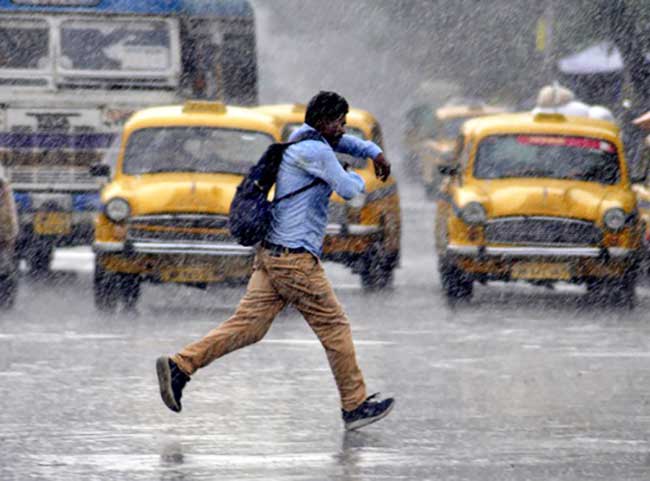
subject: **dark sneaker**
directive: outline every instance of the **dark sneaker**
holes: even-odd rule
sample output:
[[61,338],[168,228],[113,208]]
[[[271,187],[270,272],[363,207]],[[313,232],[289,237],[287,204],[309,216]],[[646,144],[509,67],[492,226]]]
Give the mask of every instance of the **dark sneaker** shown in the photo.
[[175,412],[180,412],[182,408],[181,401],[183,387],[190,381],[190,376],[181,371],[175,362],[165,355],[157,359],[156,364],[156,368],[161,396],[163,401],[169,409]]
[[391,411],[394,406],[395,400],[390,398],[379,400],[379,393],[375,393],[367,398],[362,404],[352,411],[348,411],[342,410],[342,416],[346,430],[355,430],[384,418]]

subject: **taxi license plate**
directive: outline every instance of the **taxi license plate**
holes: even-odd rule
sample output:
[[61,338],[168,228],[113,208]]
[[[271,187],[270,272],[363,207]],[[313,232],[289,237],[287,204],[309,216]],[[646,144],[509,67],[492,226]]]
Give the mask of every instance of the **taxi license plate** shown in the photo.
[[66,235],[70,233],[72,228],[72,221],[70,213],[60,212],[36,212],[34,220],[34,233],[42,235]]
[[513,264],[511,271],[511,277],[518,279],[545,279],[568,280],[571,278],[570,270],[568,265],[564,263],[546,263],[524,262]]
[[199,267],[180,267],[176,268],[165,269],[161,273],[162,281],[173,282],[205,282],[211,280],[212,276],[206,269]]

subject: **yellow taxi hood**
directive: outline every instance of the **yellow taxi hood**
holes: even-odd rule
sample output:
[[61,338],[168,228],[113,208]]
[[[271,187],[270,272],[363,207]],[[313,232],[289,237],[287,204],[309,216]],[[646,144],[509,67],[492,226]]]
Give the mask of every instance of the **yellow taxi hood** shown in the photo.
[[586,220],[599,221],[607,209],[617,206],[629,214],[635,207],[635,198],[632,190],[622,189],[620,185],[606,185],[590,182],[581,182],[551,179],[519,179],[515,182],[511,179],[474,182],[462,189],[457,201],[460,208],[472,201],[480,202],[485,208],[489,218],[534,215],[541,216],[566,217]]
[[123,177],[109,185],[102,192],[102,202],[105,203],[113,197],[121,197],[127,200],[131,206],[132,215],[143,215],[163,213],[199,213],[228,214],[231,201],[243,176],[232,174],[193,174],[165,173],[137,176]]

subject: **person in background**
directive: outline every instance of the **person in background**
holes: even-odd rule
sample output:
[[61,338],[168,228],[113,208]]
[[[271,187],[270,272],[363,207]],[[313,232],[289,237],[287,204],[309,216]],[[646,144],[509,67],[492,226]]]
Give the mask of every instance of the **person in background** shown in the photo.
[[276,181],[276,197],[282,197],[320,179],[317,184],[273,206],[271,228],[258,250],[246,292],[233,316],[201,339],[188,345],[172,357],[163,356],[157,359],[156,366],[161,396],[167,407],[176,412],[181,411],[181,398],[184,387],[196,371],[228,353],[262,340],[277,314],[288,304],[292,304],[302,314],[324,347],[340,396],[343,421],[347,430],[357,429],[385,417],[394,406],[394,398],[381,399],[377,393],[368,397],[362,373],[357,363],[349,321],[336,296],[319,259],[326,230],[329,199],[333,191],[348,200],[362,193],[365,187],[363,179],[357,173],[346,171],[336,158],[335,151],[357,157],[373,159],[376,176],[384,182],[390,174],[390,166],[379,147],[375,143],[344,134],[349,107],[347,101],[337,93],[321,91],[308,102],[303,126],[293,133],[289,141],[317,133],[318,140],[303,140],[288,147],[284,152]]
[[570,90],[555,83],[556,84],[544,86],[540,91],[537,98],[537,103],[532,113],[560,113],[564,115],[581,116],[588,117],[589,106],[579,101],[575,100],[575,94]]
[[589,105],[576,99],[574,93],[569,89],[562,86],[556,83],[542,87],[538,95],[536,105],[533,111],[534,114],[541,113],[558,113],[569,116],[574,116],[585,117],[603,120],[616,123],[616,119],[609,109],[600,105]]

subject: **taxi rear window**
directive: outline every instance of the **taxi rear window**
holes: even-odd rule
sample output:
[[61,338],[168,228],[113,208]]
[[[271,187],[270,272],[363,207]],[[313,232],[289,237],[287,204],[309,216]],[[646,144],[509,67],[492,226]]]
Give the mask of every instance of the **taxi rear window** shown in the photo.
[[502,135],[487,137],[480,142],[474,164],[473,176],[477,178],[488,179],[538,177],[593,182],[612,185],[620,181],[620,165],[616,146],[610,141],[594,138],[575,136],[541,135]]
[[204,127],[164,127],[162,128],[145,128],[132,133],[127,142],[122,169],[124,173],[133,175],[166,172],[231,173],[244,174],[255,164],[274,139],[265,133],[231,129]]

